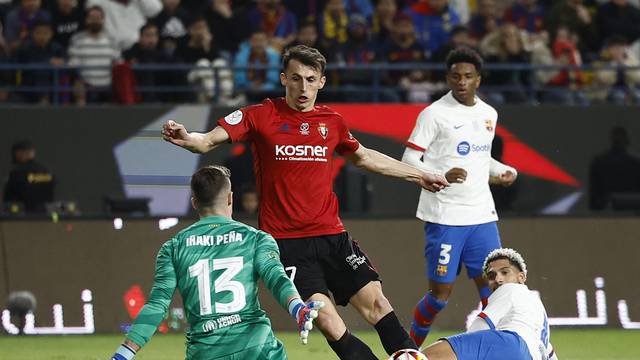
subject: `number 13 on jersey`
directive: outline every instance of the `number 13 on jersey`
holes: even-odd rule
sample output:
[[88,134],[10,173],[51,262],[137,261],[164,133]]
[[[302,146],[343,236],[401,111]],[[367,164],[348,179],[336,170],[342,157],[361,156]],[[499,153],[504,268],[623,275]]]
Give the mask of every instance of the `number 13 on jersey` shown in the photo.
[[230,257],[218,259],[203,259],[199,260],[193,265],[188,268],[190,278],[197,277],[200,308],[200,315],[208,315],[213,313],[211,298],[211,271],[224,270],[215,280],[213,287],[214,293],[219,293],[225,291],[231,292],[232,296],[232,301],[225,303],[214,302],[216,313],[235,313],[240,311],[246,306],[246,292],[242,283],[238,281],[232,280],[243,268],[243,257]]

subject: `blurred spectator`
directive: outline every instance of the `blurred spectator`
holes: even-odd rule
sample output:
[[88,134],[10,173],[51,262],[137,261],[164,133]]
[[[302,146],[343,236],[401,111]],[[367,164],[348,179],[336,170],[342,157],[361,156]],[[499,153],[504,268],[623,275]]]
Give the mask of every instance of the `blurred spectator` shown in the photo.
[[[235,84],[237,90],[246,91],[250,100],[255,100],[259,101],[266,97],[268,91],[276,90],[280,83],[279,76],[280,54],[269,45],[267,34],[262,31],[258,31],[252,34],[248,42],[242,45],[236,56],[234,63],[235,67],[249,67],[246,69],[237,69],[235,75]],[[267,69],[259,67],[271,67]]]
[[323,46],[329,53],[329,59],[333,59],[338,48],[347,42],[348,36],[348,17],[343,0],[328,0],[323,12],[319,20],[319,27]]
[[[471,35],[470,31],[468,27],[462,25],[458,25],[451,30],[450,40],[445,44],[436,52],[433,55],[430,59],[431,62],[438,63],[444,63],[449,52],[454,49],[460,46],[467,46],[473,48],[477,47],[477,42]],[[444,80],[444,77],[441,78]]]
[[294,40],[297,32],[297,20],[294,14],[287,9],[281,2],[281,0],[257,0],[256,6],[248,12],[248,17],[249,25],[251,29],[251,33],[261,30],[267,35],[271,46],[279,52]]
[[20,47],[23,43],[29,39],[31,30],[37,21],[51,21],[51,15],[45,10],[41,9],[41,0],[20,0],[20,5],[13,8],[7,15],[5,20],[4,29],[5,40],[7,41],[10,52]]
[[630,139],[627,130],[622,127],[616,127],[612,129],[610,134],[611,146],[609,150],[594,157],[591,162],[589,172],[589,205],[592,210],[604,210],[610,206],[612,195],[619,193],[640,193],[640,157],[629,152]]
[[472,37],[478,40],[482,39],[488,34],[497,30],[502,21],[500,17],[497,9],[495,0],[478,0],[478,12],[474,14],[469,22],[469,29]]
[[159,31],[160,41],[160,49],[168,55],[173,56],[175,52],[179,39],[183,38],[187,33],[187,25],[190,14],[180,6],[181,0],[163,0],[163,9],[158,15],[151,20],[157,27]]
[[[105,102],[110,100],[111,66],[120,57],[120,52],[112,39],[104,32],[104,12],[98,5],[87,9],[85,21],[85,30],[72,35],[68,52],[70,66],[80,66],[79,77],[75,83],[76,95],[76,102],[80,105],[90,102]],[[91,67],[83,70],[82,67]]]
[[[379,56],[380,61],[392,64],[397,63],[421,63],[426,60],[424,48],[417,41],[414,25],[410,17],[405,14],[399,14],[394,21],[394,25],[389,40],[382,46]],[[394,70],[388,72],[385,76],[385,83],[388,85],[398,85],[404,77],[408,77],[411,71]]]
[[504,14],[504,20],[510,22],[514,23],[521,29],[525,30],[530,33],[538,33],[544,29],[544,23],[545,9],[543,5],[539,4],[537,0],[516,0],[518,1],[507,9]]
[[[368,25],[366,18],[358,13],[350,16],[348,28],[348,39],[346,43],[339,47],[336,56],[336,63],[342,66],[347,65],[361,65],[370,64],[374,62],[376,58],[376,49],[374,44],[369,40]],[[371,100],[371,92],[366,90],[372,85],[373,81],[370,70],[346,69],[348,70],[341,71],[339,76],[341,88],[344,94],[344,99],[348,102],[365,102]]]
[[546,15],[545,27],[550,33],[553,39],[557,37],[561,27],[567,28],[569,32],[577,35],[581,42],[581,46],[580,50],[584,53],[589,54],[594,52],[598,47],[598,40],[595,23],[587,7],[583,5],[583,0],[563,0],[554,2],[554,5]]
[[372,17],[374,8],[371,0],[343,0],[347,14],[350,16],[357,14],[363,16],[368,22]]
[[[629,50],[628,44],[624,37],[620,36],[614,36],[608,39],[602,52],[600,61],[594,63],[594,66],[603,65],[607,68],[599,69],[594,72],[593,95],[596,100],[607,101],[620,105],[633,103],[640,104],[640,67],[640,62]],[[634,69],[624,69],[627,67],[637,67]]]
[[420,0],[404,11],[410,16],[414,24],[417,36],[418,43],[427,51],[429,57],[439,49],[443,45],[448,42],[450,31],[457,25],[461,24],[458,14],[455,11],[449,4],[449,0]]
[[38,213],[46,211],[45,204],[53,200],[54,194],[55,179],[53,175],[46,167],[35,160],[36,154],[36,150],[33,144],[28,140],[24,140],[12,144],[12,158],[13,168],[10,173],[4,191],[4,202],[19,202],[24,204],[24,208],[27,213]]
[[329,59],[329,53],[324,47],[319,38],[318,29],[317,31],[316,23],[312,21],[308,21],[301,24],[298,31],[296,38],[287,48],[297,45],[304,45],[315,48],[322,54],[330,61],[334,59]]
[[[21,63],[50,64],[56,66],[60,66],[65,64],[65,50],[61,45],[56,42],[52,41],[53,35],[53,30],[51,24],[45,21],[39,21],[34,24],[31,35],[31,41],[25,42],[21,47],[17,49],[14,55],[14,62]],[[51,71],[47,69],[41,69],[37,70],[21,70],[21,85],[29,87],[40,87],[44,89],[36,89],[25,92],[24,97],[28,102],[47,104],[51,101],[49,90],[56,79]]]
[[324,8],[325,4],[327,0],[284,0],[283,2],[288,9],[294,13],[299,22],[317,22],[319,16]]
[[547,85],[541,95],[542,101],[570,105],[587,105],[589,102],[582,91],[582,87],[584,83],[584,76],[581,70],[571,68],[582,65],[582,59],[577,47],[577,36],[570,31],[567,27],[562,26],[557,29],[556,37],[550,48],[553,59],[553,64],[557,65],[561,65],[565,67],[556,73],[545,85]]
[[146,23],[148,19],[152,18],[161,12],[162,8],[162,4],[161,0],[87,0],[87,7],[99,6],[104,10],[105,16],[105,31],[114,41],[119,50],[123,50],[129,48],[138,41],[139,29]]
[[180,41],[175,52],[175,56],[178,61],[185,63],[193,64],[202,59],[213,60],[220,57],[216,41],[214,38],[214,34],[211,33],[206,21],[202,16],[192,18],[190,23],[188,25],[188,35],[182,39]]
[[[485,37],[480,46],[485,56],[485,62],[490,63],[521,64],[525,65],[530,63],[530,55],[525,49],[525,35],[514,23],[504,23],[500,28]],[[483,77],[484,91],[488,98],[489,102],[494,104],[509,103],[522,103],[528,100],[527,88],[530,82],[528,70],[509,70],[502,69],[498,70],[491,70]]]
[[399,84],[400,87],[405,93],[406,102],[411,103],[417,103],[424,104],[429,103],[438,98],[439,95],[447,90],[447,85],[443,82],[436,82],[429,79],[430,73],[422,70],[414,70],[409,72],[408,76],[402,77]]
[[[189,64],[193,64],[198,66],[187,74],[187,79],[189,83],[195,85],[197,89],[197,102],[209,102],[216,96],[220,96],[220,101],[224,102],[230,97],[233,91],[233,81],[231,71],[227,69],[228,63],[225,59],[221,57],[215,43],[214,38],[210,31],[204,18],[196,16],[188,26],[188,36],[180,42],[176,50],[175,55],[177,61]],[[220,67],[225,68],[218,71],[218,78],[216,79],[216,75],[212,67]],[[216,88],[220,89],[220,93],[215,92]],[[220,82],[216,85],[216,80]]]
[[612,0],[607,3],[599,7],[597,13],[597,21],[599,33],[601,39],[607,39],[615,35],[619,35],[624,37],[631,42],[635,41],[636,39],[640,38],[640,10],[631,4],[626,0]]
[[[162,51],[159,47],[159,34],[157,26],[152,23],[146,23],[140,30],[140,34],[138,42],[128,49],[122,54],[123,59],[133,64],[155,64],[172,63],[171,58]],[[163,86],[167,85],[171,82],[166,75],[166,71],[150,70],[135,70],[136,86],[151,88],[157,86]],[[142,101],[147,102],[156,102],[163,98],[162,94],[147,91],[142,93]],[[175,82],[170,85],[180,85]]]
[[84,8],[79,6],[78,5],[77,0],[56,0],[55,5],[51,8],[52,23],[54,31],[54,35],[53,40],[60,44],[64,49],[68,48],[70,39],[72,35],[81,29],[84,19]]
[[251,28],[247,22],[247,18],[231,8],[230,0],[211,0],[210,5],[205,12],[205,17],[213,34],[224,34],[225,36],[219,36],[216,42],[220,50],[228,53],[227,59],[231,59],[232,55],[238,50],[238,45],[247,39],[250,34],[249,28]]
[[240,206],[241,204],[240,214],[247,216],[257,216],[257,212],[259,204],[259,197],[254,185],[248,185],[243,188],[240,194]]
[[379,44],[384,43],[388,39],[391,29],[393,26],[393,20],[397,14],[398,10],[397,4],[395,0],[379,0],[375,8],[371,21],[372,33],[375,37],[374,40]]

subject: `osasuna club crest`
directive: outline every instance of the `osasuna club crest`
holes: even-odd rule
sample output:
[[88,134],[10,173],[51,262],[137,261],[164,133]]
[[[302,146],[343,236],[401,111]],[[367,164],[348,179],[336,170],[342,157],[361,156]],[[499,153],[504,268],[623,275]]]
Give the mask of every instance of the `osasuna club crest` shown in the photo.
[[327,140],[326,139],[328,135],[328,128],[327,128],[325,123],[319,123],[318,128],[318,130],[323,139]]

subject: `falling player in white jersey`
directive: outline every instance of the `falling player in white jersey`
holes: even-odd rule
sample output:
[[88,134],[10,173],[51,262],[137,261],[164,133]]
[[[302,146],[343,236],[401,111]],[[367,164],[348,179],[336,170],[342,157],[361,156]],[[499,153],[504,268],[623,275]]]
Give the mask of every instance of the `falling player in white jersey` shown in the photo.
[[527,274],[526,264],[521,255],[513,249],[501,248],[491,252],[484,262],[483,271],[493,292],[489,298],[487,306],[472,323],[468,332],[444,338],[426,348],[424,352],[429,360],[504,360],[558,360],[551,344],[547,314],[538,294],[532,291],[525,285]]
[[426,270],[429,281],[428,293],[417,303],[410,334],[417,344],[421,345],[428,333],[435,317],[446,305],[462,263],[466,265],[468,277],[475,280],[483,306],[490,294],[486,281],[482,276],[482,263],[490,251],[502,247],[496,223],[498,219],[489,186],[489,182],[506,186],[512,185],[517,176],[516,170],[491,158],[491,146],[497,123],[497,111],[475,95],[481,80],[482,57],[471,48],[461,47],[451,51],[447,58],[447,82],[451,91],[422,111],[418,117],[415,127],[407,143],[403,161],[419,168],[443,173],[452,186],[438,193],[421,192],[416,216],[424,221]]

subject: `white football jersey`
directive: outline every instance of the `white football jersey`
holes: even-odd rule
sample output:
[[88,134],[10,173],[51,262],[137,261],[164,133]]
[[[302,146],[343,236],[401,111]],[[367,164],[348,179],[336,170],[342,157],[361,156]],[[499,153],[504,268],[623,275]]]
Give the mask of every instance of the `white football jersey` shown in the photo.
[[[518,334],[526,343],[533,360],[547,360],[551,351],[549,326],[546,311],[537,293],[532,291],[524,284],[510,283],[504,284],[494,291],[488,299],[488,305],[480,314],[476,321],[486,321],[490,328],[512,331]],[[470,330],[474,329],[473,324]]]
[[489,187],[489,181],[491,158],[491,147],[497,122],[497,113],[495,109],[478,98],[474,106],[466,106],[458,102],[450,92],[423,110],[419,115],[407,146],[424,152],[423,161],[427,167],[443,175],[453,167],[465,169],[467,173],[466,181],[461,184],[456,183],[438,193],[431,193],[423,189],[421,193],[416,216],[423,221],[446,225],[475,225],[498,220],[493,199]]

